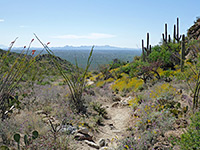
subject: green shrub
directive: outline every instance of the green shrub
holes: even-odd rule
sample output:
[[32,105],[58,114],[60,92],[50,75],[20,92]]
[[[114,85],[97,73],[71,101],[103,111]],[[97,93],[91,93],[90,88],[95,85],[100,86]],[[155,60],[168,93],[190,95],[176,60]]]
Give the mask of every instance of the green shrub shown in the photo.
[[182,150],[199,150],[200,148],[200,112],[198,112],[192,116],[191,119],[191,125],[190,123],[189,127],[185,133],[181,135],[181,138],[179,142],[178,143],[180,146]]

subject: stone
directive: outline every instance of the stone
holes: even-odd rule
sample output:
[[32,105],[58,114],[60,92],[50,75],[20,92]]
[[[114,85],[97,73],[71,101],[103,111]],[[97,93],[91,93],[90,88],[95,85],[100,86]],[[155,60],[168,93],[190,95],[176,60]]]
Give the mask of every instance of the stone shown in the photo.
[[113,102],[117,102],[121,101],[121,97],[117,96],[113,96],[112,99]]
[[93,85],[94,83],[94,81],[92,81],[88,79],[87,80],[87,81],[86,85],[89,86]]
[[57,120],[55,120],[51,122],[53,123],[51,124],[56,125],[60,125],[60,122]]
[[44,114],[46,114],[43,110],[39,110],[35,112],[37,115]]
[[49,119],[50,118],[46,117],[42,119],[45,123],[49,123]]
[[98,145],[95,143],[91,141],[85,140],[85,143],[91,147],[98,149],[99,149],[99,145]]
[[42,118],[44,118],[49,117],[45,114],[40,114],[41,119]]
[[110,106],[113,107],[118,107],[119,106],[119,102],[115,102]]
[[133,99],[135,97],[130,96],[129,97],[122,99],[121,102],[122,106],[128,106],[129,105],[129,101]]
[[76,133],[74,137],[76,140],[80,141],[85,140],[92,141],[92,136],[91,136],[88,134],[86,134]]
[[75,139],[79,141],[81,140],[85,140],[86,138],[84,137],[86,136],[80,133],[78,133],[74,136],[74,140]]
[[103,138],[98,141],[100,147],[104,147],[106,144],[105,138],[104,140]]
[[128,101],[125,100],[121,102],[122,106],[128,106],[129,105]]
[[178,129],[180,130],[171,130],[164,133],[164,135],[166,138],[170,138],[172,136],[178,138],[180,138],[183,133],[184,133],[182,129]]
[[76,127],[74,127],[70,125],[66,126],[62,126],[62,129],[61,127],[60,132],[64,132],[68,134],[68,135],[72,134],[73,135],[76,131],[77,130]]
[[162,141],[164,142],[156,142],[158,143],[154,144],[153,149],[156,150],[169,150],[171,146],[172,145],[168,142]]
[[182,94],[183,92],[183,90],[182,89],[178,89],[177,92],[178,94]]
[[104,147],[102,147],[98,150],[115,150],[112,148],[110,148],[106,146]]
[[82,127],[76,132],[84,134],[88,134],[89,132],[88,128],[84,127]]
[[103,116],[105,120],[106,119],[108,120],[111,119],[111,117],[108,113]]
[[68,133],[73,134],[75,133],[77,129],[75,127],[71,126],[70,125],[67,129]]
[[175,121],[174,128],[178,129],[176,128],[185,128],[189,125],[188,124],[187,120],[183,119],[178,119]]

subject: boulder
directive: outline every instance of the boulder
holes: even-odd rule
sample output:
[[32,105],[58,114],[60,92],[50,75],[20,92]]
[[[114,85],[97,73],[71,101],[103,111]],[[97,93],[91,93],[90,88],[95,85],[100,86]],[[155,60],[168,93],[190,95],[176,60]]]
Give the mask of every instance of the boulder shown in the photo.
[[60,131],[63,132],[64,132],[70,135],[70,134],[74,134],[76,132],[77,128],[70,125],[66,126],[63,126]]
[[84,134],[88,134],[89,133],[89,129],[85,127],[82,127],[76,132]]
[[91,147],[98,149],[99,149],[99,145],[98,145],[95,143],[91,141],[85,140],[85,143]]
[[104,140],[103,138],[98,141],[100,147],[104,147],[106,144],[105,138]]
[[120,103],[119,102],[115,102],[110,106],[113,107],[118,107]]
[[76,133],[74,137],[76,140],[80,141],[85,140],[92,141],[92,136],[91,136],[87,134]]

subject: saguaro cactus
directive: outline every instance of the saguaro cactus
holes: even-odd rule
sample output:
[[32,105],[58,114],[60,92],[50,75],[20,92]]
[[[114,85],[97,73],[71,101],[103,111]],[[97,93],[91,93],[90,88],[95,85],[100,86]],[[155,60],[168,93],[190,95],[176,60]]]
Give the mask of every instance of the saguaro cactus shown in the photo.
[[170,43],[171,42],[171,38],[169,33],[168,38],[168,42]]
[[165,25],[165,33],[162,34],[164,44],[165,43],[167,43],[167,22]]
[[179,42],[181,38],[181,36],[179,36],[179,18],[177,16],[177,25],[178,26],[174,25],[174,35],[173,33],[174,38],[173,42],[175,43],[175,39],[179,44]]
[[142,54],[143,62],[145,62],[145,55],[144,44],[144,40],[142,38]]
[[180,63],[181,67],[181,72],[185,71],[184,70],[184,66],[185,54],[185,36],[183,33],[182,40],[181,46],[182,44],[181,51],[181,59]]
[[[143,59],[144,63],[146,61],[146,57],[149,56],[150,52],[151,54],[151,45],[149,45],[149,33],[147,33],[147,45],[148,46],[144,47],[144,40],[142,40],[142,47]],[[145,51],[146,51],[146,52],[145,53]]]

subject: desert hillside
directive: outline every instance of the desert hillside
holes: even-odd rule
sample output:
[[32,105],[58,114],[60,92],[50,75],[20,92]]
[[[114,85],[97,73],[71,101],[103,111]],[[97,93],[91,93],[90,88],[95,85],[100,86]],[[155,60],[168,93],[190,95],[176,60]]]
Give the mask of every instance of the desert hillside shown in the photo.
[[177,22],[175,22],[173,36],[168,34],[167,24],[165,24],[165,29],[162,35],[162,41],[157,45],[151,46],[149,37],[150,33],[147,33],[146,39],[142,41],[142,56],[135,56],[131,62],[124,62],[116,58],[108,64],[99,65],[98,71],[89,70],[93,56],[94,48],[93,46],[88,56],[85,68],[80,68],[78,63],[72,64],[68,61],[54,55],[53,51],[35,34],[35,38],[31,40],[30,45],[36,40],[40,42],[47,54],[35,54],[35,50],[30,50],[30,47],[24,47],[20,54],[12,52],[13,45],[18,41],[11,42],[10,47],[7,51],[0,49],[0,150],[6,150],[10,149],[39,150],[96,150],[94,149],[107,150],[180,150],[196,150],[200,149],[200,122],[199,101],[200,79],[200,59],[199,55],[200,45],[199,32],[200,26],[198,18],[188,30],[187,35],[179,34],[179,18],[177,18]]

